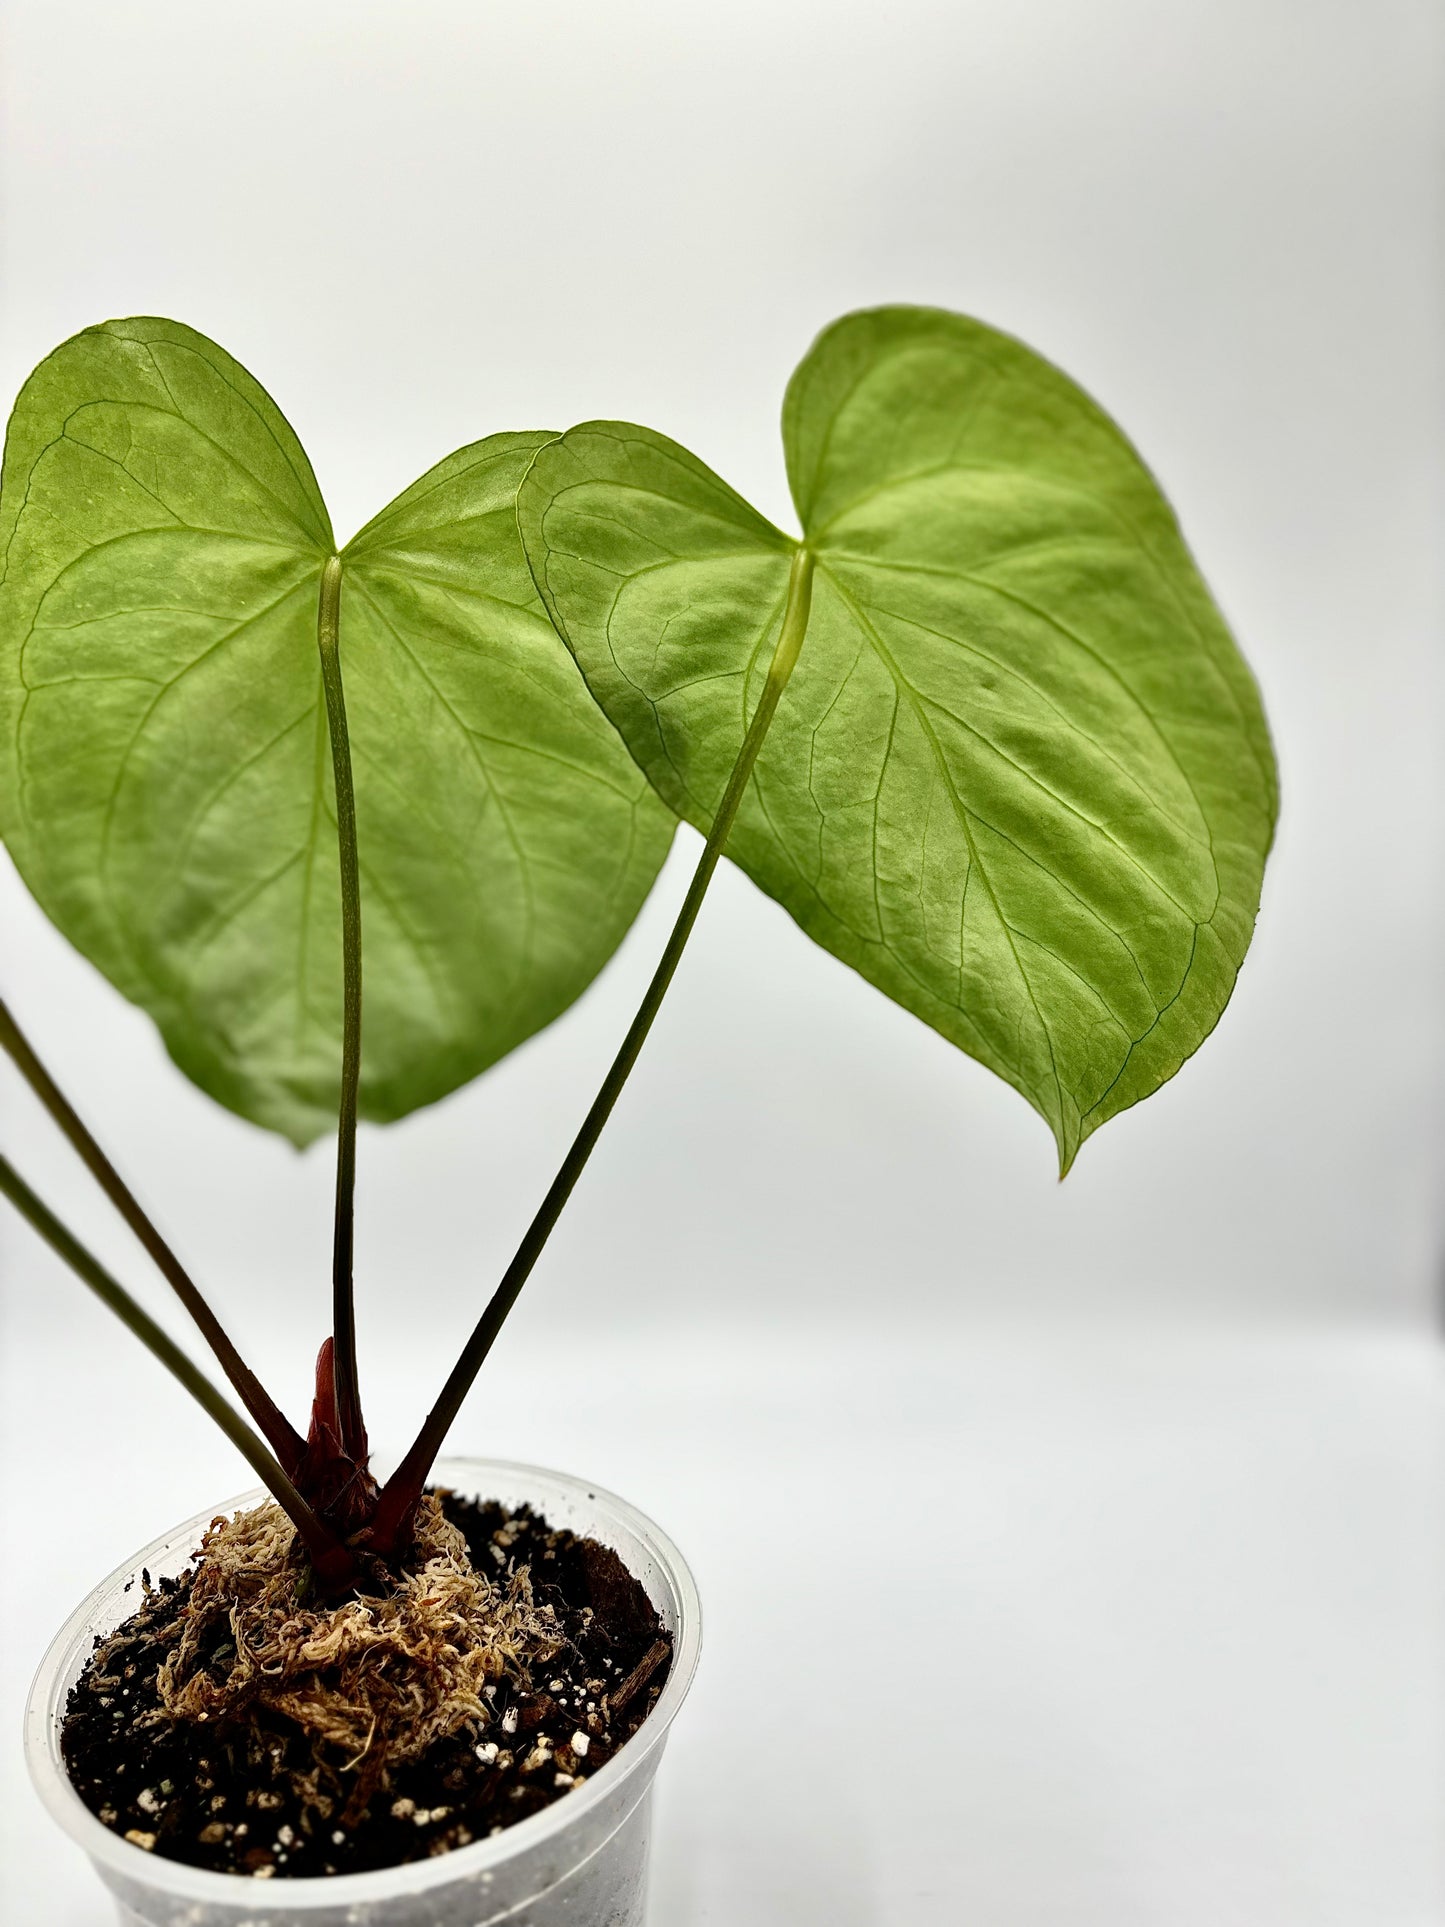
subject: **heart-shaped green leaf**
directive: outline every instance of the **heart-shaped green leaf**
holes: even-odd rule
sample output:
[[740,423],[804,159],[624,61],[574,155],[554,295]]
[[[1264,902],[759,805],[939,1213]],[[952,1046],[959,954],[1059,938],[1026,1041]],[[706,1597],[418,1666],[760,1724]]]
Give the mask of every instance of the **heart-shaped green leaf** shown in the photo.
[[[1274,763],[1256,688],[1189,556],[1165,498],[1122,433],[1069,379],[1010,337],[945,311],[898,308],[850,315],[825,332],[791,380],[782,418],[789,477],[814,569],[807,632],[731,835],[728,851],[815,939],[1017,1088],[1052,1126],[1064,1170],[1092,1130],[1169,1078],[1218,1021],[1250,939],[1277,805]],[[593,422],[540,449],[517,500],[532,574],[595,695],[666,803],[701,827],[710,823],[761,689],[779,630],[795,546],[685,450],[644,428]]]
[[[335,1125],[341,1022],[339,886],[331,765],[317,648],[319,578],[334,545],[328,516],[304,452],[273,401],[211,341],[173,322],[141,318],[90,329],[60,347],[29,377],[9,425],[0,490],[0,831],[34,895],[69,938],[158,1023],[172,1055],[197,1083],[235,1110],[302,1143]],[[625,933],[667,850],[673,824],[596,708],[540,605],[516,535],[514,490],[545,434],[497,435],[454,454],[403,494],[342,551],[341,641],[355,770],[365,944],[364,1116],[391,1120],[456,1088],[556,1016],[583,990]]]

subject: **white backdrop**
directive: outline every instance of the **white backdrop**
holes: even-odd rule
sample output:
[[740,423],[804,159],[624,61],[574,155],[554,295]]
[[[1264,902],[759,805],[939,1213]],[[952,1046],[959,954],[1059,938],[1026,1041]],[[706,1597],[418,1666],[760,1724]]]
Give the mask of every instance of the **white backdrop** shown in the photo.
[[[819,326],[850,307],[900,299],[963,308],[1022,335],[1092,389],[1156,467],[1263,687],[1281,762],[1283,815],[1255,945],[1219,1031],[1168,1088],[1094,1138],[1061,1188],[1047,1132],[1022,1101],[824,954],[726,865],[638,1072],[457,1436],[462,1445],[560,1458],[685,1512],[720,1569],[748,1507],[727,1483],[739,1412],[786,1411],[779,1360],[817,1386],[817,1421],[887,1459],[901,1421],[848,1388],[873,1349],[938,1449],[988,1467],[1028,1438],[1055,1483],[1083,1451],[1116,1501],[1134,1454],[1168,1451],[1167,1398],[1138,1434],[1110,1376],[1148,1331],[1193,1385],[1190,1345],[1215,1327],[1201,1357],[1276,1358],[1288,1445],[1279,1516],[1318,1518],[1277,1599],[1282,1644],[1367,1519],[1384,1531],[1397,1679],[1327,1661],[1349,1708],[1219,1658],[1223,1705],[1279,1687],[1279,1720],[1299,1728],[1263,1794],[1176,1727],[1151,1764],[1191,1814],[1272,1810],[1309,1893],[1248,1884],[1229,1818],[1170,1853],[1125,1787],[1102,1863],[1096,1833],[1032,1786],[997,1828],[988,1874],[938,1876],[991,1922],[1192,1921],[1139,1886],[1142,1857],[1213,1919],[1364,1922],[1426,1920],[1426,1785],[1442,1736],[1418,1706],[1434,1651],[1437,1389],[1428,1350],[1440,1260],[1442,832],[1442,16],[1430,0],[893,0],[561,1],[369,0],[5,0],[0,12],[0,389],[6,399],[59,339],[108,315],[171,314],[216,337],[269,388],[301,434],[343,537],[447,450],[495,429],[628,416],[670,432],[790,527],[777,426],[783,383]],[[0,855],[0,985],[60,1077],[293,1406],[324,1324],[331,1161],[325,1146],[301,1157],[213,1107],[171,1068],[152,1032],[50,929]],[[362,1344],[383,1455],[396,1449],[529,1217],[641,992],[698,846],[689,831],[616,962],[569,1016],[467,1092],[362,1144],[358,1266]],[[16,1682],[72,1595],[133,1544],[237,1482],[226,1455],[25,1233],[0,1221],[11,1507],[59,1591],[12,1642]],[[164,1304],[7,1067],[0,1065],[0,1132],[33,1177],[158,1308]],[[1340,1752],[1328,1797],[1308,1775],[1335,1717],[1380,1699],[1394,1738],[1371,1758],[1394,1818],[1336,1867],[1361,1762]],[[666,1889],[677,1920],[807,1917],[787,1859],[758,1850],[747,1896],[677,1862]],[[37,1426],[61,1471],[102,1461],[99,1549],[27,1494]],[[1361,1474],[1349,1504],[1290,1485],[1310,1412]],[[1096,1334],[1071,1395],[1047,1376],[1011,1406],[974,1356],[1074,1358],[1083,1328]],[[1080,1521],[1044,1508],[1001,1542],[1026,1593]],[[1221,1362],[1213,1444],[1199,1431],[1188,1464],[1234,1463],[1241,1384]],[[1151,1613],[1143,1552],[1107,1569]],[[682,1410],[699,1430],[687,1452],[648,1431]],[[802,1477],[785,1424],[762,1475]],[[1365,1369],[1356,1397],[1347,1365],[1386,1348],[1404,1377]],[[47,1376],[74,1342],[83,1401]],[[1152,1546],[1168,1508],[1163,1485],[1137,1523]],[[629,1413],[598,1395],[591,1357]]]

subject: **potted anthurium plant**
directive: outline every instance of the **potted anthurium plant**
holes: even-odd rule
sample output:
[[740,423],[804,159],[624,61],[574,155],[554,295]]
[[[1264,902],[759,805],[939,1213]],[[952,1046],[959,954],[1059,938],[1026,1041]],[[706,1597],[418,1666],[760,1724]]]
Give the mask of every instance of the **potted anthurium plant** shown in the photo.
[[[271,397],[218,346],[175,322],[142,318],[85,330],[39,365],[15,404],[0,481],[0,830],[18,869],[56,925],[157,1025],[176,1064],[223,1105],[303,1146],[339,1120],[331,1324],[304,1435],[245,1367],[211,1307],[2,1005],[0,1040],[189,1310],[235,1395],[227,1399],[1,1158],[5,1195],[225,1428],[266,1488],[237,1509],[182,1525],[101,1586],[58,1638],[36,1684],[28,1735],[37,1784],[138,1923],[452,1923],[640,1920],[649,1780],[697,1655],[697,1600],[675,1549],[624,1503],[562,1476],[437,1456],[637,1057],[724,849],[822,945],[1016,1088],[1048,1122],[1065,1172],[1088,1134],[1170,1078],[1220,1018],[1251,936],[1277,804],[1273,757],[1256,689],[1149,473],[1119,430],[1072,381],[1013,339],[954,313],[895,307],[848,316],[823,333],[788,384],[782,438],[801,537],[773,527],[695,457],[653,430],[612,422],[487,438],[447,458],[340,548],[306,456]],[[679,816],[706,834],[695,877],[636,1018],[558,1174],[416,1437],[383,1482],[370,1469],[352,1312],[352,1200],[357,1117],[384,1124],[461,1086],[568,1007],[611,955],[658,872]]]

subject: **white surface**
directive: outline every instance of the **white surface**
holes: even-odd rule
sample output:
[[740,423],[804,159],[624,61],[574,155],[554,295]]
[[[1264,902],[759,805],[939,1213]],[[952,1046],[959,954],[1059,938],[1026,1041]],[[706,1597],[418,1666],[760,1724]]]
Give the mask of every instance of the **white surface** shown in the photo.
[[[452,447],[493,429],[632,415],[682,439],[771,514],[788,517],[775,421],[785,379],[817,328],[849,306],[904,299],[961,307],[1020,333],[1093,389],[1155,464],[1262,682],[1279,748],[1285,809],[1256,944],[1217,1035],[1168,1088],[1093,1140],[1061,1188],[1045,1130],[1019,1099],[821,953],[725,865],[643,1062],[454,1442],[592,1472],[652,1509],[696,1558],[712,1615],[699,1697],[668,1761],[658,1926],[1440,1927],[1442,1395],[1428,1328],[1438,1275],[1442,925],[1442,79],[1445,18],[1432,0],[789,0],[309,1],[5,0],[0,15],[0,396],[64,335],[110,314],[169,312],[214,334],[270,388],[300,431],[343,533]],[[89,1878],[16,1790],[16,1702],[31,1661],[67,1606],[142,1539],[238,1483],[235,1463],[71,1281],[0,1220],[5,1525],[0,1912],[23,1927],[97,1927]],[[653,902],[604,978],[560,1024],[459,1098],[361,1144],[360,1322],[374,1437],[397,1451],[550,1176],[648,977],[697,843],[687,832]],[[170,1068],[149,1027],[65,948],[0,859],[0,983],[276,1389],[298,1411],[324,1314],[331,1173],[217,1111]],[[0,1139],[153,1306],[165,1302],[6,1068],[0,1071]],[[918,1548],[917,1589],[829,1602],[834,1541],[871,1540],[882,1518],[943,1534]],[[763,1665],[777,1698],[756,1727],[738,1688]],[[915,1761],[916,1804],[868,1788]],[[801,1788],[775,1778],[799,1742],[813,1763]]]
[[[1053,1343],[949,1331],[891,1343],[772,1335],[764,1345],[706,1333],[648,1350],[597,1341],[583,1354],[534,1335],[518,1341],[456,1429],[460,1448],[511,1451],[599,1477],[649,1510],[681,1543],[705,1595],[705,1657],[662,1766],[655,1927],[915,1927],[922,1920],[996,1927],[1440,1927],[1445,1905],[1437,1854],[1444,1801],[1445,1383],[1437,1351],[1407,1340],[1267,1339],[1156,1344]],[[169,1442],[135,1423],[122,1349],[88,1343],[68,1386],[55,1345],[28,1331],[0,1386],[8,1463],[39,1447],[48,1476],[32,1493],[11,1491],[4,1531],[55,1587],[48,1601],[26,1593],[7,1562],[0,1730],[14,1735],[31,1664],[73,1600],[145,1538],[238,1484],[236,1462],[183,1414]],[[0,1917],[18,1927],[103,1927],[106,1907],[86,1864],[30,1799],[12,1746],[0,1782]],[[404,1346],[394,1352],[377,1423],[398,1429],[431,1383]],[[890,1574],[875,1563],[890,1543],[903,1553]]]

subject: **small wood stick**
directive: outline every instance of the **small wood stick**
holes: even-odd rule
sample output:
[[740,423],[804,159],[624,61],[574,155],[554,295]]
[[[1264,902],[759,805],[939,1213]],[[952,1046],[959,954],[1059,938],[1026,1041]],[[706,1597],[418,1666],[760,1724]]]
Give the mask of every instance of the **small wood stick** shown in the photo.
[[607,1695],[608,1710],[614,1718],[621,1713],[631,1699],[643,1688],[662,1662],[670,1655],[671,1645],[668,1640],[660,1638],[653,1643],[633,1670],[621,1683],[614,1693]]

